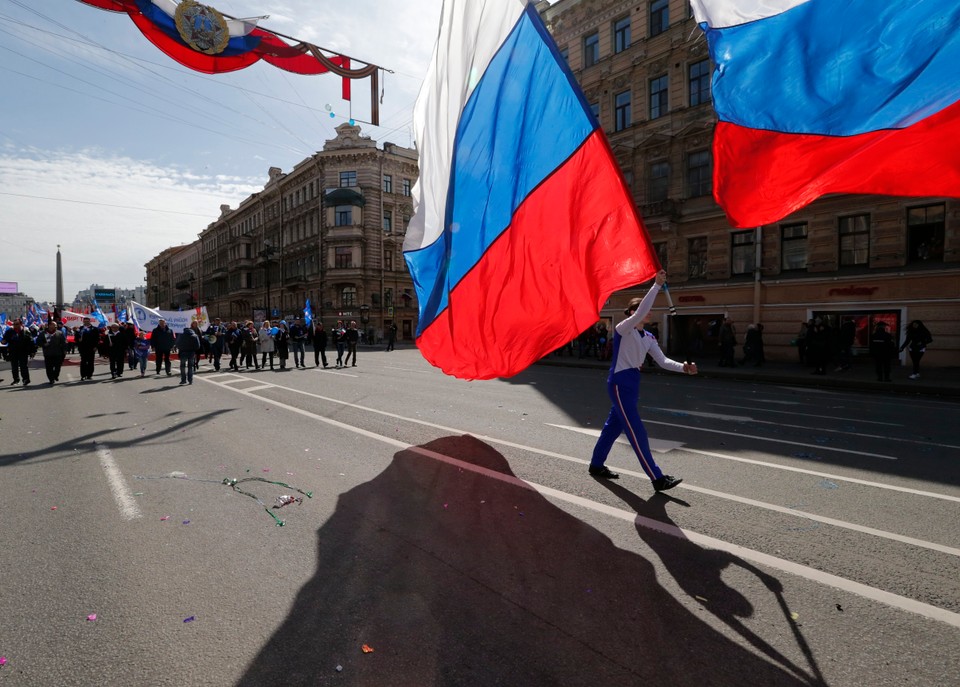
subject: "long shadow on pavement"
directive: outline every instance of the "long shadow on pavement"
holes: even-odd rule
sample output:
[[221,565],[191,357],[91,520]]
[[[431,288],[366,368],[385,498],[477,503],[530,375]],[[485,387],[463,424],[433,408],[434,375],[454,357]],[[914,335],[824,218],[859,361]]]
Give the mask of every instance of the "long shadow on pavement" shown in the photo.
[[[669,573],[690,598],[705,599],[702,607],[719,619],[772,661],[804,679],[807,685],[827,685],[814,656],[797,624],[791,617],[783,595],[783,587],[778,579],[747,561],[729,552],[704,548],[686,538],[666,513],[666,505],[671,502],[689,507],[685,501],[664,493],[656,494],[647,500],[614,482],[603,480],[596,480],[619,498],[640,516],[636,522],[636,529],[641,538],[660,558]],[[800,651],[809,667],[809,671],[795,663],[747,627],[741,619],[753,616],[754,607],[741,591],[730,586],[721,577],[727,567],[739,567],[755,575],[776,598],[783,615],[783,623],[788,626]],[[642,517],[670,526],[674,534],[657,531],[644,524]]]
[[[412,686],[501,685],[630,686],[645,684],[684,686],[755,684],[768,686],[811,684],[725,637],[681,604],[657,582],[654,566],[642,557],[616,547],[607,536],[557,507],[538,493],[517,484],[504,457],[482,441],[467,436],[442,438],[418,448],[399,452],[382,474],[342,495],[331,518],[317,531],[317,568],[293,601],[289,615],[247,668],[239,686],[328,684]],[[462,467],[423,455],[428,450],[478,467]],[[483,470],[508,476],[496,480]]]

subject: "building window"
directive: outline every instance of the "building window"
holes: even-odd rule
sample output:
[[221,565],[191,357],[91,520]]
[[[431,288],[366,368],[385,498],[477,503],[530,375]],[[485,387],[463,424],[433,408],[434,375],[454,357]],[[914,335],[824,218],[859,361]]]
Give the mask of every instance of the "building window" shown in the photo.
[[589,107],[592,113],[597,120],[599,120],[600,114],[600,105],[599,101],[594,103],[590,103]]
[[630,16],[619,19],[613,23],[613,33],[614,53],[620,53],[630,47],[631,39],[631,31]]
[[710,102],[711,100],[711,75],[710,71],[709,60],[705,59],[689,65],[689,89],[690,107]]
[[663,75],[650,81],[650,119],[655,119],[667,114],[668,108],[668,75]]
[[707,237],[688,238],[688,278],[692,279],[705,278],[706,274],[707,260]]
[[649,7],[650,29],[650,36],[654,37],[666,31],[669,25],[669,9],[668,0],[651,0]]
[[357,173],[354,171],[347,171],[345,172],[340,172],[340,187],[357,187]]
[[389,234],[392,230],[392,225],[393,211],[391,210],[385,209],[383,213],[383,231]]
[[357,302],[356,287],[344,287],[341,292],[341,307],[345,308],[356,306]]
[[839,221],[839,262],[841,267],[846,266],[867,265],[869,261],[870,217],[866,214],[847,217],[841,217]]
[[384,269],[388,271],[393,271],[393,251],[388,249],[384,254]]
[[335,247],[335,267],[340,269],[351,268],[352,266],[352,248],[348,247]]
[[383,175],[383,193],[393,193],[392,186],[392,175]]
[[631,112],[631,92],[628,90],[615,95],[615,130],[618,131],[625,129],[632,125]]
[[402,192],[403,196],[408,197],[411,195],[411,180],[404,178],[402,181]]
[[561,57],[566,64],[569,64],[569,49],[567,48],[563,48],[559,50],[559,52]]
[[595,33],[585,36],[583,40],[584,67],[589,67],[598,63],[600,58],[599,49],[599,33]]
[[747,230],[731,233],[731,273],[734,275],[753,274],[755,266],[755,230]]
[[687,197],[696,197],[708,195],[712,192],[712,171],[711,156],[709,151],[698,151],[687,155]]
[[808,252],[807,247],[807,224],[781,225],[781,269],[785,271],[806,269]]
[[668,242],[661,242],[653,244],[660,265],[662,269],[666,270],[668,262]]
[[664,161],[651,163],[648,182],[648,202],[659,202],[667,199],[669,186],[669,163]]
[[337,206],[335,210],[335,226],[350,226],[353,224],[352,215],[352,206]]
[[943,261],[944,251],[945,210],[944,203],[907,209],[907,216],[909,261]]

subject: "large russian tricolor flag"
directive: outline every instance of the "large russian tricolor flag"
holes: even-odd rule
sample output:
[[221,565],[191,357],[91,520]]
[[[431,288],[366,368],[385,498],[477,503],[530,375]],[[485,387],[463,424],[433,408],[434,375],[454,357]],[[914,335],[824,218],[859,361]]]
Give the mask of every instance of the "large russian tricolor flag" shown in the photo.
[[606,299],[614,291],[650,279],[657,269],[655,254],[604,135],[533,5],[522,0],[446,0],[443,6],[438,44],[414,113],[421,177],[414,190],[415,213],[407,230],[403,251],[419,297],[420,316],[416,342],[426,359],[449,374],[470,380],[514,375],[595,323]]
[[864,193],[906,196],[960,196],[960,3],[948,0],[691,0],[697,19],[705,30],[714,64],[713,96],[719,119],[714,138],[714,194],[734,226],[749,227],[773,222],[828,193]]

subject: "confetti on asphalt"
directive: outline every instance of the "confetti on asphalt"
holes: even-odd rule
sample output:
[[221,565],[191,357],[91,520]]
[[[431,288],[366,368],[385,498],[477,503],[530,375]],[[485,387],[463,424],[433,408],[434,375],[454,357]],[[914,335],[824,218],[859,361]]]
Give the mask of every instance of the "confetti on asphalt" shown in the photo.
[[86,617],[86,620],[92,622],[97,620],[97,614],[93,613],[95,614],[91,614]]
[[707,599],[701,596],[697,595],[695,595],[695,599],[696,599],[704,603],[707,603]]
[[820,481],[819,486],[828,489],[837,489],[840,487],[836,484],[828,480],[825,479]]
[[341,664],[340,666],[339,663],[336,667],[336,671],[338,672],[342,672],[343,668]]
[[169,514],[168,516],[163,516],[159,519],[162,521],[166,521],[170,519],[170,518]]
[[790,615],[791,619],[796,620],[799,618],[799,614],[795,612],[791,612]]
[[182,621],[185,623],[193,622],[196,619],[195,616],[190,616],[186,618]]
[[190,524],[191,521],[189,520],[185,520],[181,523],[184,525],[186,525]]
[[365,653],[370,653],[374,652],[374,649],[370,646],[366,644],[362,644],[362,651]]
[[56,511],[57,510],[57,506],[52,506],[50,510],[52,511]]
[[144,492],[136,492],[132,495],[137,496],[139,496],[144,494]]
[[0,656],[0,667],[4,666],[8,662],[6,657],[2,656]]

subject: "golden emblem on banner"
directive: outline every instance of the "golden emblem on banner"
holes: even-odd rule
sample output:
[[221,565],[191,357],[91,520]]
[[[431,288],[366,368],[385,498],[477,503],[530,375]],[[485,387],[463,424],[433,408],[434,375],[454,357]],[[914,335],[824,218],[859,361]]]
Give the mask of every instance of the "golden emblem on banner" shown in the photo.
[[200,4],[192,0],[184,0],[177,7],[175,15],[175,24],[182,39],[194,50],[210,55],[220,54],[226,47],[230,39],[227,23],[222,14],[214,8]]

